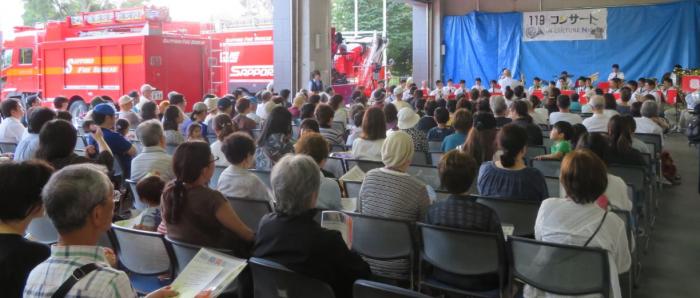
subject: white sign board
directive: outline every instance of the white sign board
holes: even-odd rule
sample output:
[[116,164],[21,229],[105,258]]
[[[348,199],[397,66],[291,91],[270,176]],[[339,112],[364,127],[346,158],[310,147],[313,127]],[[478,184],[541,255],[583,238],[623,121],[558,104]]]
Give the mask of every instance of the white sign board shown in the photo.
[[553,11],[527,12],[523,13],[523,41],[552,41],[575,40],[603,40],[607,39],[607,8],[597,9],[569,10]]

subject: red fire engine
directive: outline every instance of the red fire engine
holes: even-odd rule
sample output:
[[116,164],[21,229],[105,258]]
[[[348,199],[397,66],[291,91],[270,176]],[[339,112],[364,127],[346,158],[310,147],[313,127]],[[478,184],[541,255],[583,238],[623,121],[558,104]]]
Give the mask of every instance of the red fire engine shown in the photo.
[[38,93],[49,102],[58,95],[69,98],[69,109],[74,116],[86,112],[86,103],[97,95],[113,100],[133,90],[138,90],[142,84],[147,83],[157,88],[154,97],[159,100],[165,93],[175,90],[194,100],[189,100],[190,105],[206,93],[215,92],[212,80],[218,80],[218,73],[214,78],[209,70],[210,40],[201,36],[202,24],[186,22],[171,22],[166,8],[136,8],[87,13],[69,17],[64,21],[51,21],[46,23],[43,28],[17,27],[14,39],[4,41],[2,55],[2,69],[0,76],[4,82],[1,98],[13,97],[22,99],[29,95]]

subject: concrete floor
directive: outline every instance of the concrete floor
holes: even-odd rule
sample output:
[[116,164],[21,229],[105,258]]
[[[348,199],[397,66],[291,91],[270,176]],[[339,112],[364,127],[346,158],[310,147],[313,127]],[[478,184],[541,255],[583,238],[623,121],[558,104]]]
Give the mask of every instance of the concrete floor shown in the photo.
[[635,290],[634,297],[645,298],[653,298],[700,297],[700,196],[698,192],[698,152],[696,148],[687,146],[687,140],[684,135],[676,134],[671,136],[667,136],[665,142],[666,148],[671,152],[682,179],[682,185],[665,188],[660,195],[661,206],[658,210],[656,224],[651,236],[651,240],[647,254],[642,259],[642,271],[639,288]]

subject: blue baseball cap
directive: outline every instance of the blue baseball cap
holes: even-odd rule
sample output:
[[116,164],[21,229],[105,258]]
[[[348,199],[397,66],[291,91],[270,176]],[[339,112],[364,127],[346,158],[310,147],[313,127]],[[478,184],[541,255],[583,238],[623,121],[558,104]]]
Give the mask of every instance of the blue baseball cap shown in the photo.
[[114,108],[108,104],[104,103],[100,104],[98,104],[93,110],[93,114],[98,113],[96,114],[100,114],[114,116],[115,114],[116,113]]

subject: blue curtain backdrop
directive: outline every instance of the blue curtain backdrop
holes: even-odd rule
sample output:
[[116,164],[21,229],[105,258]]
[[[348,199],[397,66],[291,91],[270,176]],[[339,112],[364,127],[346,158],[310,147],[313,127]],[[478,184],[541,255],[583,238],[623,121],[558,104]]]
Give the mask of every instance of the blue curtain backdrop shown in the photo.
[[598,71],[605,81],[613,63],[620,64],[626,78],[653,77],[659,78],[677,63],[687,67],[698,67],[700,63],[700,0],[689,0],[667,4],[612,8],[608,8],[608,25],[607,40],[522,42],[522,13],[487,13],[473,12],[464,16],[448,16],[443,19],[445,54],[443,68],[444,79],[465,80],[470,84],[476,77],[496,79],[502,68],[507,67],[515,71],[514,77],[518,77],[520,72],[524,73],[529,84],[534,75],[550,81],[564,69],[576,76],[587,76]]

